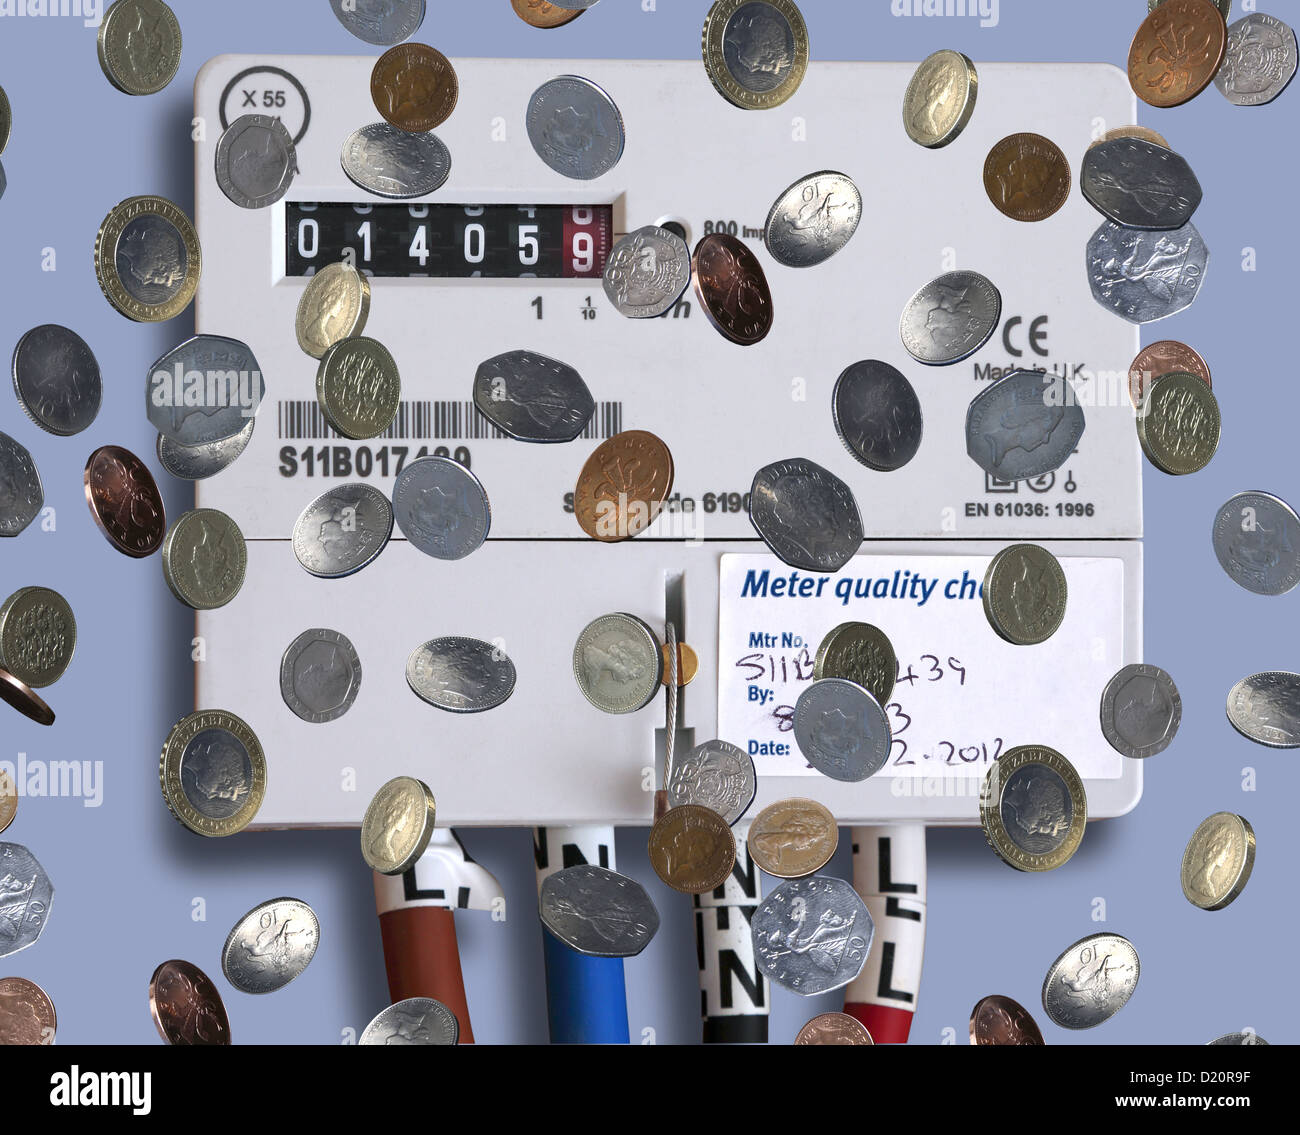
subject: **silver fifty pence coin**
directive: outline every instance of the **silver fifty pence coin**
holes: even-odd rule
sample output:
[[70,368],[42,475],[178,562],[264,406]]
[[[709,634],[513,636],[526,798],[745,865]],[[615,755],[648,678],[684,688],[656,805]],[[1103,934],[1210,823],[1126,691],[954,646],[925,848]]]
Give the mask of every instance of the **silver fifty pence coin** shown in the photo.
[[222,968],[226,979],[237,989],[248,994],[264,994],[276,991],[287,985],[304,971],[316,953],[320,929],[316,915],[306,903],[294,898],[278,898],[260,904],[241,918],[230,931],[222,951]]
[[232,437],[196,446],[184,446],[159,433],[156,445],[157,455],[163,470],[178,478],[193,481],[207,479],[224,470],[242,454],[251,440],[257,418],[249,418],[243,430]]
[[426,15],[426,0],[330,0],[331,7],[339,21],[352,35],[366,43],[377,46],[393,46],[412,36],[420,27]]
[[1092,294],[1098,303],[1132,323],[1143,324],[1171,316],[1189,307],[1198,295],[1208,269],[1209,252],[1197,229],[1190,222],[1179,229],[1161,232],[1145,232],[1120,226],[1111,221],[1104,221],[1089,240],[1086,252],[1087,267]]
[[54,888],[42,865],[27,847],[16,843],[0,842],[0,958],[7,957],[32,945],[39,939],[48,921]]
[[273,204],[285,196],[297,171],[297,157],[293,137],[279,118],[261,114],[247,114],[235,119],[223,132],[218,142],[215,158],[217,184],[230,201],[244,209],[259,209]]
[[750,522],[772,552],[788,566],[812,572],[837,572],[858,552],[863,539],[862,518],[850,487],[837,476],[809,459],[793,458],[768,465],[757,471],[750,490]]
[[431,998],[413,997],[399,1002],[386,1008],[376,1015],[361,1034],[358,1044],[379,1046],[430,1045],[456,1045],[459,1037],[459,1023],[454,1013],[445,1005]]
[[623,118],[612,98],[596,84],[582,77],[566,75],[547,81],[531,95],[526,114],[527,133],[534,150],[547,166],[566,177],[579,180],[596,179],[611,171],[622,157],[626,139]]
[[547,930],[572,949],[586,956],[627,958],[640,954],[655,936],[660,924],[660,917],[652,900],[644,888],[631,878],[599,866],[580,864],[552,873],[542,882],[539,898],[540,919]]
[[686,753],[674,755],[670,774],[665,785],[671,808],[690,803],[706,807],[720,815],[731,826],[742,818],[752,803],[756,793],[757,781],[753,759],[746,751],[728,742],[714,739],[697,746]]
[[896,471],[909,463],[917,453],[922,439],[923,419],[920,402],[912,385],[896,368],[877,360],[863,360],[850,365],[837,380],[832,397],[833,422],[841,440],[856,459],[873,470],[884,472]]
[[1220,565],[1231,579],[1243,588],[1256,594],[1274,596],[1290,592],[1300,581],[1300,517],[1286,502],[1271,494],[1259,490],[1236,494],[1222,506],[1216,515],[1212,532],[1213,546]]
[[406,464],[395,479],[392,499],[396,525],[414,548],[434,558],[452,560],[463,558],[482,546],[488,534],[491,518],[490,506],[486,492],[476,476],[465,466],[450,458],[429,455]]
[[578,636],[573,653],[573,671],[580,690],[590,703],[607,713],[620,714],[635,712],[645,707],[658,693],[663,680],[664,658],[659,640],[647,624],[634,616],[622,612],[600,616],[587,625]]
[[292,543],[296,559],[310,573],[321,578],[340,578],[357,572],[375,559],[387,544],[393,528],[393,511],[388,498],[380,490],[363,483],[350,483],[333,488],[316,498],[302,513],[295,524]]
[[457,713],[475,713],[490,710],[504,703],[513,693],[516,682],[516,667],[501,648],[491,643],[460,636],[449,636],[431,640],[416,648],[409,656],[406,667],[406,678],[411,690],[422,700],[438,708]]
[[1083,195],[1103,216],[1122,227],[1146,230],[1169,230],[1181,228],[1192,218],[1202,199],[1201,186],[1186,159],[1164,147],[1139,138],[1119,137],[1090,146],[1083,160],[1080,178]]
[[1140,962],[1134,946],[1128,939],[1116,934],[1098,933],[1081,939],[1061,954],[1048,971],[1042,989],[1042,1003],[1049,1018],[1060,1027],[1077,1030],[1088,1029],[1101,1024],[1123,1008],[1135,991],[1140,975]]
[[298,718],[311,723],[326,723],[341,717],[354,703],[358,695],[362,677],[361,663],[352,642],[340,632],[324,628],[313,628],[299,634],[283,653],[280,670],[280,691],[285,704]]
[[516,350],[495,356],[481,363],[476,372],[473,397],[476,408],[492,425],[511,438],[532,443],[561,443],[575,440],[586,430],[595,410],[595,402],[586,384],[577,370],[564,363],[532,351]]
[[233,438],[242,433],[261,405],[265,387],[259,363],[248,346],[241,341],[223,336],[203,334],[191,338],[160,357],[150,368],[146,385],[146,415],[156,431],[183,446],[194,447]]
[[1181,697],[1170,675],[1161,668],[1147,664],[1129,664],[1116,673],[1104,689],[1101,702],[1101,725],[1104,736],[1113,748],[1126,757],[1144,759],[1162,752],[1175,738],[1181,719]]
[[905,307],[900,322],[900,334],[904,347],[913,358],[926,365],[950,365],[971,357],[988,342],[1000,322],[1002,307],[1001,292],[985,277],[973,271],[954,271],[935,278],[913,295]]
[[770,210],[764,226],[764,242],[771,256],[783,265],[796,268],[811,267],[824,262],[844,247],[857,231],[862,212],[862,198],[857,186],[847,175],[833,171],[824,171],[802,178],[786,189],[777,199]]
[[675,233],[651,224],[623,236],[615,243],[608,256],[603,276],[603,287],[607,297],[619,313],[630,318],[653,318],[664,314],[678,302],[691,280],[691,253],[685,241]]
[[974,398],[968,408],[966,422],[967,453],[989,475],[1008,482],[1037,478],[1058,469],[1070,458],[1081,440],[1086,424],[1084,412],[1067,378],[1035,371],[1013,371],[989,385]]
[[1214,78],[1215,85],[1228,101],[1239,106],[1258,106],[1274,101],[1287,87],[1297,73],[1297,38],[1294,29],[1273,16],[1260,12],[1251,12],[1228,27],[1228,41],[1224,60]]
[[16,537],[30,525],[44,506],[44,495],[42,482],[30,452],[18,442],[7,434],[0,432],[0,537]]
[[409,199],[428,195],[441,188],[450,175],[452,160],[448,147],[433,133],[412,133],[396,128],[385,121],[362,127],[350,134],[343,144],[340,160],[344,173],[357,186],[378,196],[391,199]]
[[839,878],[814,875],[785,881],[765,898],[754,911],[751,928],[755,959],[761,972],[771,981],[802,996],[823,994],[848,984],[860,974],[874,939],[874,922],[866,905],[849,883]]
[[55,436],[73,436],[90,426],[99,412],[102,395],[100,367],[92,351],[81,337],[66,327],[47,323],[31,329],[20,338],[13,354],[12,373],[15,392],[20,406],[34,424]]
[[1227,698],[1227,716],[1232,727],[1248,739],[1265,746],[1277,748],[1300,748],[1300,674],[1280,671],[1258,673],[1244,678],[1232,687]]
[[793,714],[793,732],[801,754],[813,768],[834,780],[845,782],[861,782],[884,768],[891,749],[892,736],[887,714],[871,693],[855,682],[838,678],[826,678],[810,683],[798,697]]

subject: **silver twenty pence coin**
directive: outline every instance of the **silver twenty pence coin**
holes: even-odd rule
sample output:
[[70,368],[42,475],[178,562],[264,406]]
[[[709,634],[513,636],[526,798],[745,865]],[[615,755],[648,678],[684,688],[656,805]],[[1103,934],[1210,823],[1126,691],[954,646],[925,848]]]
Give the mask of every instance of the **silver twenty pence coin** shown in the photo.
[[1088,1029],[1101,1024],[1123,1008],[1134,992],[1140,975],[1140,964],[1137,952],[1129,940],[1117,934],[1101,933],[1086,937],[1073,944],[1053,963],[1046,976],[1042,991],[1042,1003],[1049,1018],[1060,1027],[1077,1030]]
[[331,7],[341,24],[353,35],[364,42],[377,46],[393,46],[412,36],[422,24],[426,10],[426,0],[330,0]]
[[236,437],[256,415],[264,393],[264,383],[259,363],[246,343],[220,335],[196,335],[159,358],[150,368],[146,388],[146,414],[156,431],[182,446],[195,447]]
[[665,786],[671,808],[686,804],[705,806],[718,814],[732,826],[745,814],[754,798],[757,786],[754,762],[745,750],[723,740],[711,740],[695,747],[687,753],[674,755],[671,773]]
[[857,782],[867,779],[884,767],[891,749],[892,737],[887,715],[879,703],[865,688],[847,679],[828,678],[811,682],[796,701],[793,718],[793,732],[801,754],[813,768],[836,781]]
[[1259,106],[1273,101],[1287,88],[1297,72],[1297,36],[1292,28],[1274,17],[1260,12],[1252,12],[1229,26],[1227,48],[1224,60],[1214,79],[1216,87],[1231,103],[1241,106]]
[[597,85],[582,77],[566,75],[548,81],[536,90],[529,101],[526,117],[527,133],[534,150],[547,166],[566,177],[579,180],[594,180],[613,170],[622,156],[626,139],[622,116],[612,98]]
[[362,677],[362,667],[356,651],[349,639],[339,632],[324,628],[313,628],[299,634],[283,653],[280,670],[280,689],[284,702],[295,715],[307,722],[324,723],[335,720],[347,712],[357,698]]
[[905,349],[918,361],[927,365],[951,365],[973,355],[990,339],[1001,320],[1002,300],[1000,292],[986,277],[971,271],[954,271],[935,278],[913,295],[905,307],[900,322],[900,335]]
[[691,252],[683,239],[674,232],[653,225],[640,228],[620,238],[610,251],[603,276],[603,287],[606,295],[619,313],[630,318],[652,318],[662,315],[673,307],[681,297],[691,280]]
[[1086,257],[1091,293],[1098,303],[1132,323],[1143,324],[1171,316],[1189,307],[1198,295],[1208,267],[1209,252],[1197,229],[1190,222],[1181,228],[1163,232],[1147,232],[1126,228],[1106,220],[1088,241]]
[[764,899],[755,910],[751,925],[755,958],[760,970],[772,981],[796,993],[809,997],[837,989],[856,979],[864,965],[874,937],[874,921],[865,903],[844,879],[815,875],[786,881]]
[[99,411],[102,394],[100,367],[92,351],[82,338],[68,328],[46,323],[23,334],[15,349],[12,365],[13,384],[20,405],[29,418],[42,429],[57,436],[72,436],[87,428],[95,419]]
[[1180,155],[1146,140],[1129,137],[1120,137],[1094,145],[1086,152],[1081,169],[1081,188],[1085,197],[1103,216],[1122,227],[1149,230],[1168,230],[1180,228],[1191,219],[1202,199],[1202,188],[1188,162]]
[[406,672],[407,684],[420,699],[438,708],[457,713],[474,713],[489,710],[503,704],[512,695],[516,681],[516,667],[503,650],[491,643],[460,636],[450,636],[431,640],[416,648],[408,658]]
[[223,132],[216,147],[215,164],[218,185],[230,201],[244,209],[259,209],[273,204],[285,196],[297,171],[297,157],[293,138],[279,118],[260,114],[247,114],[235,119]]
[[291,898],[278,898],[258,905],[239,920],[229,933],[222,952],[222,968],[226,979],[237,989],[248,994],[267,994],[283,988],[302,973],[315,955],[319,941],[319,924],[315,914],[305,902]]
[[1103,734],[1114,749],[1126,757],[1144,759],[1162,752],[1175,738],[1181,719],[1181,699],[1177,688],[1169,674],[1161,668],[1147,664],[1130,664],[1116,673],[1104,689],[1101,702],[1101,723]]
[[455,1014],[440,1002],[424,996],[404,1000],[388,1007],[375,1016],[362,1033],[358,1045],[393,1046],[416,1045],[456,1045],[459,1034],[459,1025]]
[[813,572],[836,572],[846,565],[857,552],[863,539],[863,527],[857,504],[850,487],[834,474],[811,461],[795,457],[760,468],[752,483],[750,499],[750,522],[772,552],[790,567]]
[[310,573],[321,578],[339,578],[353,574],[371,562],[382,552],[392,532],[393,514],[389,500],[380,490],[363,483],[352,483],[333,488],[315,499],[302,513],[295,524],[292,543],[296,559]]
[[1280,595],[1290,591],[1300,582],[1300,517],[1286,502],[1271,494],[1259,491],[1239,493],[1224,504],[1216,515],[1212,536],[1214,550],[1220,564],[1231,579],[1247,590],[1260,595]]
[[1230,690],[1227,701],[1227,716],[1233,728],[1250,740],[1265,746],[1277,748],[1300,748],[1300,674],[1281,671],[1256,673],[1241,680]]
[[1018,481],[1042,476],[1061,467],[1072,456],[1085,430],[1085,415],[1067,378],[1033,371],[1015,371],[992,383],[972,400],[967,412],[966,436],[968,456],[987,473],[1003,481]]
[[341,153],[341,165],[347,177],[359,187],[378,196],[393,199],[410,199],[433,193],[445,183],[451,171],[451,154],[445,144],[433,133],[409,133],[383,122],[368,125],[355,131],[345,140]]
[[839,376],[832,395],[833,420],[841,440],[856,459],[871,469],[884,472],[896,471],[910,462],[918,451],[922,438],[923,420],[920,402],[910,382],[896,368],[877,360],[865,360],[852,364]]
[[48,921],[54,888],[39,861],[25,846],[15,843],[0,842],[0,959],[32,946],[40,937]]
[[640,954],[654,937],[660,925],[659,913],[649,895],[639,883],[619,873],[595,865],[579,864],[553,873],[545,879],[540,890],[539,907],[541,921],[548,931],[572,949],[586,956],[627,958]]
[[0,432],[0,537],[14,537],[20,534],[39,514],[44,505],[43,485],[30,452],[7,434]]
[[405,465],[394,481],[393,510],[397,526],[410,543],[421,552],[438,559],[453,560],[464,558],[482,545],[489,531],[491,515],[487,494],[477,477],[465,466],[450,458],[432,456],[422,458]]
[[495,356],[480,364],[476,372],[473,397],[476,408],[495,427],[511,438],[532,443],[559,443],[571,441],[582,435],[595,411],[595,401],[578,371],[565,363],[531,351],[515,350]]
[[843,248],[857,231],[862,212],[862,198],[857,186],[847,175],[832,171],[822,171],[800,179],[784,191],[772,206],[764,226],[764,242],[772,257],[785,266],[797,268],[815,266],[825,261]]
[[663,677],[664,659],[660,642],[646,623],[632,615],[615,613],[597,618],[585,627],[576,640],[573,655],[573,671],[580,690],[590,703],[605,712],[619,714],[635,712],[649,703],[659,691]]
[[250,418],[241,432],[230,438],[195,446],[182,445],[159,433],[156,445],[157,455],[163,470],[178,478],[193,481],[207,479],[224,470],[242,454],[251,440],[257,418]]

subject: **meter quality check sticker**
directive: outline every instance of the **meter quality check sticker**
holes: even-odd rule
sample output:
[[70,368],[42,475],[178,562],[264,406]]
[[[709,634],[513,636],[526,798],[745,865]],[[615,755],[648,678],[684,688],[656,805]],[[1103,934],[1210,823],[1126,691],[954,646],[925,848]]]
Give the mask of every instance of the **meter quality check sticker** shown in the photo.
[[889,637],[897,656],[897,680],[886,707],[894,743],[881,776],[982,778],[990,763],[1015,744],[1047,744],[1067,755],[1085,779],[1119,778],[1123,760],[1102,737],[1096,698],[1081,692],[1100,690],[1123,663],[1123,567],[1120,559],[1061,557],[1070,595],[1063,625],[1047,642],[1033,648],[1033,667],[1025,671],[1025,648],[1002,641],[988,624],[980,595],[989,556],[857,556],[835,576],[797,571],[768,555],[731,554],[722,556],[720,582],[718,736],[749,751],[761,776],[819,775],[801,756],[793,734],[793,708],[799,695],[813,679],[815,656],[823,637],[842,622],[873,623]]

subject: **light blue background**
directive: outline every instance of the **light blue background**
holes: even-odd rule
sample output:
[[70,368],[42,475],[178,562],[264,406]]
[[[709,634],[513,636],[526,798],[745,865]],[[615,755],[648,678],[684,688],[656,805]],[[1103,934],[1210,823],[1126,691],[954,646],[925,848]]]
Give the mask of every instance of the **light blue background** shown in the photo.
[[[61,717],[51,730],[0,712],[0,759],[103,759],[108,786],[100,809],[69,799],[24,799],[6,839],[28,844],[57,886],[52,919],[38,946],[0,962],[0,971],[41,982],[57,1004],[61,1042],[156,1042],[145,990],[155,964],[178,955],[201,965],[224,989],[236,1041],[335,1043],[388,1002],[372,890],[353,832],[279,833],[203,842],[174,823],[159,797],[156,760],[166,730],[191,707],[190,617],[167,592],[156,558],[138,563],[111,550],[87,517],[80,480],[86,455],[99,444],[122,443],[154,463],[154,437],[140,408],[140,377],[147,364],[189,333],[190,313],[166,326],[130,325],[100,295],[90,259],[98,223],[119,199],[154,191],[192,208],[191,82],[203,61],[222,52],[366,53],[319,0],[176,0],[186,46],[180,74],[162,95],[134,100],[111,88],[96,65],[95,32],[74,18],[0,18],[0,80],[13,104],[15,128],[3,160],[10,186],[0,204],[0,348],[42,321],[70,324],[92,345],[104,371],[105,405],[92,429],[73,439],[55,439],[30,425],[9,393],[0,393],[0,426],[33,450],[58,527],[0,543],[0,595],[34,582],[60,589],[76,610],[81,640],[73,667],[47,695]],[[1239,591],[1218,569],[1208,539],[1213,512],[1234,491],[1260,487],[1300,501],[1295,480],[1294,263],[1297,87],[1263,110],[1234,109],[1212,89],[1185,108],[1141,114],[1194,164],[1206,198],[1196,221],[1215,257],[1198,304],[1143,336],[1184,338],[1209,359],[1225,422],[1222,448],[1208,471],[1180,480],[1146,469],[1146,658],[1173,671],[1184,698],[1183,729],[1174,747],[1148,763],[1145,798],[1131,817],[1092,825],[1074,862],[1049,876],[1018,875],[997,862],[977,829],[930,833],[929,931],[925,978],[912,1040],[938,1044],[949,1027],[963,1044],[971,1004],[995,991],[1016,997],[1041,1017],[1038,995],[1045,968],[1075,938],[1106,928],[1131,936],[1143,958],[1141,985],[1130,1006],[1096,1033],[1070,1034],[1044,1023],[1049,1042],[1200,1042],[1247,1025],[1275,1043],[1294,1040],[1295,755],[1249,745],[1228,726],[1222,706],[1231,683],[1254,670],[1296,667],[1296,596],[1267,600]],[[1088,3],[1002,0],[996,28],[968,18],[896,18],[886,0],[802,0],[815,58],[917,60],[942,45],[981,60],[1123,61],[1146,0]],[[452,56],[697,57],[706,0],[663,0],[648,14],[638,0],[605,0],[568,28],[543,32],[523,25],[505,0],[432,0],[420,38]],[[506,923],[469,913],[458,918],[475,1034],[483,1042],[542,1042],[547,1032],[530,834],[519,830],[467,832],[469,851],[501,878],[511,907]],[[618,842],[619,867],[649,885],[664,919],[653,946],[627,965],[632,1038],[652,1028],[659,1043],[698,1041],[698,991],[690,901],[659,886],[646,860],[644,831],[625,831]],[[233,921],[257,902],[286,893],[311,901],[323,924],[321,951],[306,974],[280,994],[258,999],[231,990],[219,976],[219,950]],[[1259,834],[1254,880],[1229,910],[1207,915],[1182,899],[1177,876],[1183,845],[1198,821],[1219,808],[1245,813]],[[774,990],[771,1038],[785,1044],[808,1016],[839,1005]],[[172,516],[191,504],[190,487],[160,475]],[[1241,271],[1245,247],[1258,249],[1258,271]],[[40,270],[44,248],[57,249],[57,272]],[[1242,793],[1245,767],[1257,770],[1258,792]],[[207,921],[191,921],[194,898],[206,899]],[[1105,899],[1108,921],[1091,920],[1095,900]],[[846,845],[829,869],[849,873]],[[1300,14],[1274,0],[1283,19]]]

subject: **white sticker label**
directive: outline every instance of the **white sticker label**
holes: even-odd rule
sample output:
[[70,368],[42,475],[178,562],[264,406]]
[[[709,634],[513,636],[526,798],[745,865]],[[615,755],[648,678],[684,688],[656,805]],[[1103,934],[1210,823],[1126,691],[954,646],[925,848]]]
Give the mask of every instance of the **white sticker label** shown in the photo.
[[796,571],[770,555],[733,554],[722,556],[720,588],[718,735],[744,748],[753,756],[760,775],[819,775],[800,755],[792,730],[793,704],[813,677],[815,655],[822,638],[840,622],[859,621],[875,624],[888,636],[898,657],[898,678],[887,708],[894,739],[886,771],[892,777],[983,777],[990,763],[1011,746],[1030,743],[1049,745],[1067,756],[1086,780],[1119,778],[1123,758],[1108,745],[1100,731],[1099,706],[1103,687],[1123,664],[1123,563],[1115,558],[1061,558],[1069,590],[1064,623],[1045,644],[1017,647],[1000,639],[987,622],[980,593],[989,556],[859,556],[835,576]]

